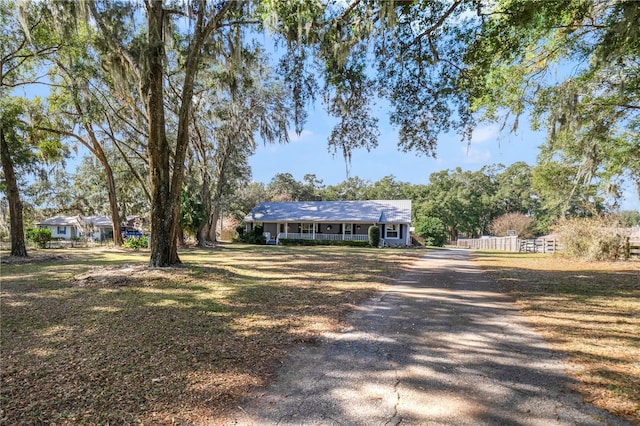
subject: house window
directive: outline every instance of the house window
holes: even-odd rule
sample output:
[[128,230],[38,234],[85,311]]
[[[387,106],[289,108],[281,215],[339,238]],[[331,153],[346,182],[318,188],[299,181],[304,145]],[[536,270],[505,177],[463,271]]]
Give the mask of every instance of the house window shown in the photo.
[[399,225],[395,224],[387,224],[385,227],[385,238],[399,238]]
[[57,229],[57,234],[61,234],[65,235],[66,233],[66,226],[58,226]]
[[308,223],[303,223],[302,226],[302,233],[313,233],[314,225],[316,224]]
[[352,234],[353,224],[345,224],[344,234]]

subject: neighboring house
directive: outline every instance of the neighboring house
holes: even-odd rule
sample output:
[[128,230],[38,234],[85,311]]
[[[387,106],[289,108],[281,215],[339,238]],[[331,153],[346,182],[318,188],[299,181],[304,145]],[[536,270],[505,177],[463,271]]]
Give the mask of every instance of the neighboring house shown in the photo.
[[[104,216],[86,216],[78,215],[76,216],[57,216],[35,223],[40,228],[50,228],[53,239],[64,239],[69,240],[79,238],[85,238],[92,241],[103,241],[113,239],[113,229],[110,217]],[[129,223],[134,221],[135,215],[127,218]]]
[[46,228],[50,229],[52,238],[64,239],[69,240],[79,237],[79,229],[78,216],[54,216],[56,217],[49,218],[36,223],[39,228]]
[[248,232],[257,224],[262,224],[264,233],[269,241],[277,243],[281,238],[326,240],[368,240],[368,228],[375,225],[380,227],[380,236],[384,245],[410,244],[411,212],[411,200],[369,200],[367,201],[311,201],[289,202],[264,202],[255,207],[244,219]]

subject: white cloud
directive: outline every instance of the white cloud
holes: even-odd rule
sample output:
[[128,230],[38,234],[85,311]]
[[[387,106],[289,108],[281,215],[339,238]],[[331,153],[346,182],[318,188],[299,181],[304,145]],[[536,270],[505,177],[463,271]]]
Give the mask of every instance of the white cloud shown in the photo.
[[495,125],[488,126],[476,129],[473,133],[471,143],[482,143],[489,142],[495,140],[499,136],[500,132],[499,127]]
[[313,132],[309,130],[304,130],[299,134],[298,134],[294,131],[290,131],[288,135],[291,142],[298,142],[310,139],[314,136]]
[[461,151],[465,154],[465,158],[464,162],[468,164],[481,164],[488,163],[491,158],[491,154],[490,150],[480,150],[470,146],[468,147],[461,148]]

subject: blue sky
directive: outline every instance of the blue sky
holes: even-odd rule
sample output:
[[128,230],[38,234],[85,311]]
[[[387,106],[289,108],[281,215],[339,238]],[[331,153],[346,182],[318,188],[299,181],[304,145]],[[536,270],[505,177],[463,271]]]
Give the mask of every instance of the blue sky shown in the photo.
[[[505,129],[501,131],[498,124],[481,125],[475,131],[470,145],[461,141],[459,134],[443,134],[439,139],[436,158],[422,156],[412,152],[404,153],[397,148],[398,134],[389,124],[386,112],[380,110],[378,114],[380,129],[379,146],[370,152],[361,149],[353,152],[349,176],[370,180],[374,182],[388,175],[394,175],[398,181],[420,184],[428,183],[430,173],[460,167],[464,170],[476,171],[485,165],[503,163],[505,167],[521,160],[534,166],[540,145],[545,141],[545,133],[531,131],[527,120],[521,120],[519,133],[514,134]],[[333,185],[343,181],[347,178],[345,161],[340,153],[334,156],[328,151],[327,140],[333,125],[333,119],[327,116],[320,104],[310,110],[308,123],[300,135],[290,134],[291,142],[286,145],[260,145],[250,160],[254,181],[268,183],[276,173],[289,173],[300,182],[306,174],[314,174],[326,185]],[[625,191],[626,196],[621,205],[621,209],[640,209],[640,204],[635,189],[630,185]]]
[[[378,147],[370,152],[359,150],[353,151],[350,171],[350,175],[374,181],[388,175],[394,175],[398,180],[416,184],[427,183],[431,173],[446,169],[453,169],[459,166],[465,170],[477,170],[485,165],[499,163],[508,165],[521,160],[534,165],[539,146],[544,139],[544,135],[529,131],[518,135],[500,134],[498,125],[481,126],[475,131],[470,145],[461,141],[457,134],[446,134],[439,139],[436,159],[412,152],[404,153],[397,148],[398,134],[388,125],[382,125]],[[330,119],[321,112],[316,112],[313,119],[300,135],[290,134],[291,142],[287,145],[272,145],[260,146],[251,160],[254,180],[267,183],[277,173],[290,173],[299,181],[307,173],[314,173],[327,184],[336,184],[346,179],[345,161],[340,153],[334,156],[327,150],[327,141],[331,128]]]

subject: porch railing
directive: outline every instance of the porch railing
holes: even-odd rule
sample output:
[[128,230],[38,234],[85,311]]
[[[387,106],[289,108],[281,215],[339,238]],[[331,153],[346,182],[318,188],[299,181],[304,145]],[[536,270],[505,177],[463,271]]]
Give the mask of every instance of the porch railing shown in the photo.
[[368,235],[360,234],[327,234],[315,233],[315,235],[312,233],[279,233],[277,236],[277,240],[284,239],[305,239],[314,240],[341,240],[364,241],[368,241]]

